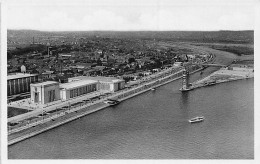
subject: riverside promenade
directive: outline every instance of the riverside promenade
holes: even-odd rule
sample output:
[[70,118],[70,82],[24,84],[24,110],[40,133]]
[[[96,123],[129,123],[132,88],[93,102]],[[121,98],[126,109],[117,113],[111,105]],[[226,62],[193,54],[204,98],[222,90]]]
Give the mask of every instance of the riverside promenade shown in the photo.
[[[109,98],[110,99],[116,99],[120,101],[123,101],[143,93],[151,90],[151,88],[155,88],[168,83],[172,81],[176,80],[182,77],[182,73],[183,69],[182,67],[174,67],[176,68],[171,68],[158,73],[148,78],[140,80],[138,85],[134,86],[130,88],[126,88],[109,96],[104,97],[96,101],[84,104],[82,103],[78,106],[73,108],[63,109],[54,113],[48,114],[41,117],[35,117],[31,120],[25,120],[18,126],[14,128],[9,127],[8,132],[8,145],[11,145],[51,129],[79,118],[91,113],[98,111],[105,108],[110,106],[103,101]],[[200,71],[201,67],[194,67],[192,72]]]

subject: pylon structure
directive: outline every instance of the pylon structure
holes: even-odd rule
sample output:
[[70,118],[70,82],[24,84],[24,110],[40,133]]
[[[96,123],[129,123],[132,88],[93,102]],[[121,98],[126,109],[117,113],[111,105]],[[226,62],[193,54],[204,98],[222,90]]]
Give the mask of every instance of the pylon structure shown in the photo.
[[185,66],[183,71],[182,78],[182,88],[179,90],[183,91],[187,91],[191,90],[191,89],[189,85],[189,72],[187,68]]

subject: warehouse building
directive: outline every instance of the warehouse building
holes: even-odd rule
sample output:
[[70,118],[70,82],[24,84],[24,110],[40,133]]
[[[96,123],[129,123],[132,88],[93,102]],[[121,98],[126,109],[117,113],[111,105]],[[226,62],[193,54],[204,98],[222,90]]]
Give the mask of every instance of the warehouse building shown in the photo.
[[60,100],[60,94],[59,83],[54,81],[48,81],[44,82],[35,84],[31,84],[31,103],[44,104],[46,104],[55,101]]
[[38,75],[34,74],[16,73],[17,74],[8,75],[7,80],[7,88],[8,96],[16,95],[24,93],[30,92],[30,84],[33,83],[38,82]]
[[74,81],[67,83],[60,84],[60,96],[62,100],[67,100],[71,98],[72,98],[86,94],[96,91],[97,91],[97,81],[91,80],[82,80],[78,81]]
[[94,77],[88,76],[80,76],[76,77],[73,77],[68,79],[68,82],[78,81],[85,80],[93,80],[98,82],[97,85],[97,90],[103,91],[106,92],[114,92],[123,89],[125,86],[125,82],[124,80],[112,77],[106,77],[98,76]]

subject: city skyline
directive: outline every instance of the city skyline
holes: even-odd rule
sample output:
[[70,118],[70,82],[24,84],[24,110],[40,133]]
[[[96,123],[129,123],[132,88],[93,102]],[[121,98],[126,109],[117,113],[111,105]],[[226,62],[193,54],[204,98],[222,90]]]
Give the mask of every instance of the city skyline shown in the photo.
[[254,30],[254,3],[250,2],[240,1],[240,2],[232,0],[227,2],[221,1],[214,1],[211,3],[206,3],[206,1],[200,1],[196,4],[189,1],[185,1],[186,3],[178,1],[168,2],[170,1],[151,1],[151,4],[146,1],[134,1],[132,2],[128,1],[120,2],[116,0],[102,1],[77,1],[73,3],[69,1],[62,2],[58,0],[51,3],[39,1],[33,2],[24,0],[21,3],[10,1],[7,6],[7,29],[12,29],[16,30],[25,29],[45,31],[207,31],[230,30]]

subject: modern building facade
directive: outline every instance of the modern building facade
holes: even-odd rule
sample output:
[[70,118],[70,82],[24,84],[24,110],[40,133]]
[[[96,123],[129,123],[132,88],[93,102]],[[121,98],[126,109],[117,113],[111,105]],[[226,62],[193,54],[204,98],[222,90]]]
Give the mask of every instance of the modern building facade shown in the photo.
[[16,95],[18,94],[30,92],[30,84],[38,82],[38,75],[34,74],[16,73],[17,74],[8,75],[7,80],[7,90],[8,96]]
[[53,81],[48,81],[40,83],[35,84],[31,84],[31,103],[38,104],[47,104],[54,101],[61,100],[67,100],[91,93],[96,91],[107,92],[114,92],[124,88],[125,86],[125,81],[120,79],[107,77],[96,77],[78,76],[80,77],[69,78],[68,83],[60,83]]
[[31,86],[31,103],[44,104],[46,104],[55,101],[60,100],[60,94],[59,83],[57,82],[51,81],[47,81],[42,83],[33,84],[29,85]]
[[123,89],[125,86],[125,82],[124,80],[112,77],[106,77],[98,76],[94,77],[90,76],[79,76],[77,77],[73,77],[68,79],[68,82],[78,81],[85,80],[93,80],[98,82],[97,85],[97,90],[110,92],[114,92]]
[[97,81],[91,80],[82,80],[78,81],[74,81],[67,83],[60,84],[60,96],[62,100],[67,100],[71,98],[77,97],[83,95],[96,91],[97,91]]

